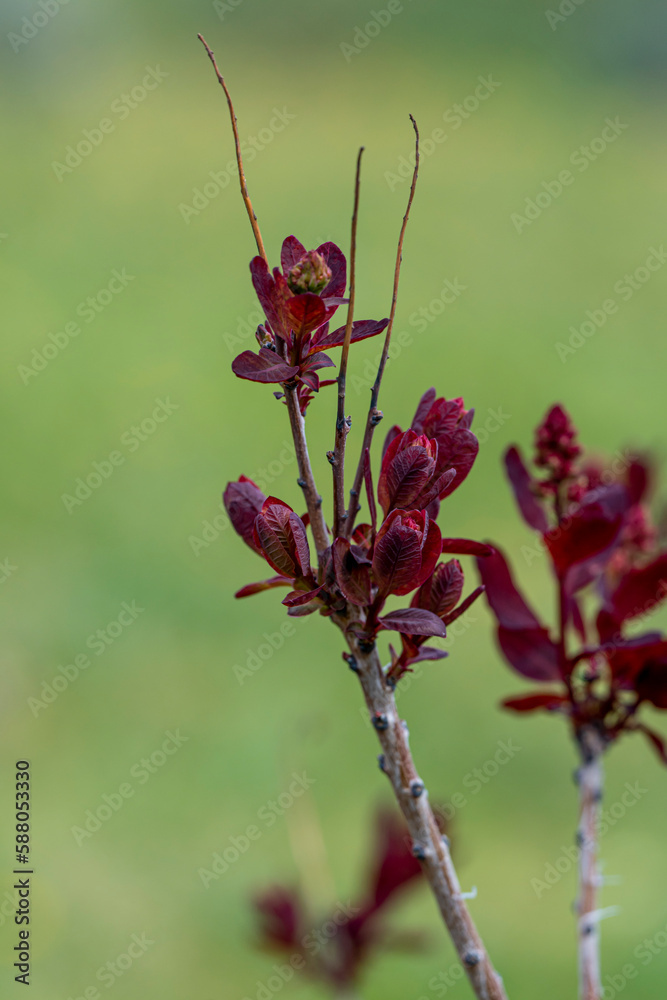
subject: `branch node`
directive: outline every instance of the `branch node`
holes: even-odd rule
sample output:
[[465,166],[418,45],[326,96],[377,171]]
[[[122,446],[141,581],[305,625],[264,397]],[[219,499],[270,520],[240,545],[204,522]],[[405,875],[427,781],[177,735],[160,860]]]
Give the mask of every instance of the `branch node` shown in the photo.
[[389,721],[385,713],[377,712],[370,718],[375,729],[380,732],[388,730],[389,725]]
[[418,798],[423,794],[424,790],[424,784],[420,779],[415,779],[410,782],[410,793],[413,798]]
[[427,856],[425,848],[423,845],[417,842],[413,842],[412,849],[412,853],[415,858],[421,861],[425,861]]
[[464,956],[464,961],[467,966],[471,968],[479,964],[480,960],[480,954],[475,950],[469,950]]
[[385,754],[379,754],[377,758],[378,762],[379,769],[384,773],[386,773],[385,760]]
[[349,667],[353,672],[358,674],[360,672],[356,658],[352,654],[344,652],[342,655],[344,660],[347,662]]
[[297,485],[303,489],[307,488],[307,484],[306,480],[302,478],[298,478],[297,481]]
[[384,416],[383,411],[375,409],[372,414],[370,420],[372,427],[377,426],[382,420]]

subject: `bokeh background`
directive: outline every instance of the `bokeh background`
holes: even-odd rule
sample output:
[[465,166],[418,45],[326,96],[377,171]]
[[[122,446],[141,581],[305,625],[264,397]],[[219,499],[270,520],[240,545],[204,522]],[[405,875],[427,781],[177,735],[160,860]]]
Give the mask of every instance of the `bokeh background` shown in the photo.
[[[233,152],[225,106],[195,32],[208,36],[235,96],[242,137],[260,134],[278,110],[291,117],[245,165],[270,257],[288,232],[313,246],[330,237],[347,247],[355,150],[366,145],[359,246],[359,316],[387,315],[395,242],[408,189],[398,169],[412,150],[408,112],[416,115],[425,141],[439,128],[447,138],[428,147],[407,239],[397,328],[413,340],[388,367],[381,404],[390,421],[406,425],[427,386],[475,405],[484,443],[473,475],[447,503],[441,521],[450,534],[499,540],[513,554],[523,582],[548,617],[552,598],[544,561],[516,516],[499,462],[508,442],[529,443],[534,425],[552,400],[568,405],[590,448],[610,454],[636,445],[666,456],[664,304],[667,270],[660,269],[626,301],[613,289],[666,240],[665,8],[656,1],[555,4],[481,1],[473,5],[408,0],[372,38],[364,27],[386,3],[237,0],[235,5],[155,0],[3,2],[0,17],[3,154],[0,159],[3,344],[0,408],[5,440],[2,491],[1,849],[0,962],[4,996],[14,995],[11,872],[13,761],[27,756],[34,771],[33,986],[34,1000],[76,1000],[93,986],[124,1000],[255,1000],[276,959],[256,950],[249,895],[272,882],[303,885],[317,915],[359,893],[377,804],[388,800],[355,680],[340,659],[341,639],[315,616],[307,619],[249,676],[240,669],[286,621],[277,594],[234,603],[233,590],[264,572],[221,516],[220,490],[243,471],[291,503],[299,503],[284,411],[266,388],[233,379],[229,367],[256,308],[246,266],[255,249],[234,178],[224,174]],[[498,699],[523,687],[498,660],[486,610],[476,606],[443,663],[429,664],[401,696],[419,766],[435,798],[446,800],[510,738],[521,750],[456,816],[457,853],[463,887],[478,886],[472,908],[512,997],[574,998],[573,871],[539,897],[532,885],[572,842],[576,818],[573,750],[559,721],[503,715]],[[623,907],[604,927],[604,969],[611,976],[629,962],[639,971],[627,994],[652,1000],[666,991],[667,951],[642,966],[634,950],[667,927],[665,835],[667,776],[643,744],[630,739],[608,759],[607,803],[618,802],[627,781],[646,790],[602,841],[606,871],[624,880],[604,891],[603,904]],[[439,997],[430,982],[455,962],[423,886],[395,910],[393,928],[429,930],[426,950],[410,954],[392,948],[370,967],[360,992],[367,999]],[[225,873],[204,888],[199,873],[288,786],[295,771],[314,783]],[[313,404],[308,422],[316,472],[325,485],[334,424],[331,390]],[[373,340],[354,349],[349,406],[358,429],[368,400],[368,371],[380,347]],[[563,360],[557,349],[610,296],[621,303],[618,312]],[[575,180],[526,226],[511,218],[569,166]],[[133,933],[155,942],[119,979],[101,984],[96,971],[126,951]],[[128,781],[134,794],[80,844],[75,829]],[[78,505],[64,499],[114,451],[123,461]],[[608,117],[627,127],[582,170],[578,150],[600,136]],[[480,77],[495,81],[493,93],[457,124],[455,107],[474,94]],[[91,664],[47,703],[53,679],[84,653]],[[80,162],[67,153],[104,119],[113,126]],[[325,994],[297,976],[281,993],[305,1000]],[[430,308],[448,280],[466,287],[452,304]],[[172,757],[159,756],[167,730],[187,738]],[[114,626],[124,601],[143,609],[126,628]],[[160,84],[131,96],[151,68]],[[168,404],[163,423],[150,423],[158,400]],[[131,277],[107,294],[114,269]],[[413,314],[424,307],[432,318],[418,331]],[[102,653],[94,633],[111,625]],[[150,775],[139,763],[158,752]],[[461,981],[447,994],[471,996]]]

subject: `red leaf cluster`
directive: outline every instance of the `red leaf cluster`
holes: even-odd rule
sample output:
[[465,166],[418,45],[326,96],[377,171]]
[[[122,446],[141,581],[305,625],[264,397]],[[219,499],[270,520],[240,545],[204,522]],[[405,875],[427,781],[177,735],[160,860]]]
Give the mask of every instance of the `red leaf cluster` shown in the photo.
[[[293,235],[283,241],[281,253],[281,267],[270,271],[264,259],[259,256],[253,259],[250,266],[253,285],[267,321],[258,327],[256,338],[260,346],[258,354],[247,349],[232,361],[232,371],[240,378],[262,383],[297,384],[300,411],[304,412],[314,392],[336,380],[321,382],[317,372],[323,368],[336,366],[326,351],[344,344],[345,325],[330,332],[329,326],[338,306],[345,303],[346,261],[342,251],[330,241],[309,252]],[[379,334],[387,327],[388,319],[378,321],[365,320],[353,322],[351,337],[353,343]]]
[[607,745],[624,732],[636,730],[645,734],[666,764],[667,756],[662,739],[637,720],[637,713],[643,702],[667,710],[667,640],[658,633],[646,632],[629,636],[625,628],[650,614],[667,597],[667,551],[659,549],[646,501],[650,486],[649,464],[635,457],[619,472],[582,461],[574,425],[562,406],[554,406],[537,429],[535,466],[543,475],[530,475],[516,447],[510,448],[504,460],[520,513],[528,526],[539,533],[556,581],[560,613],[558,626],[550,630],[542,623],[514,582],[506,557],[498,550],[490,557],[479,560],[479,570],[497,626],[498,643],[505,659],[517,673],[531,680],[551,684],[554,688],[505,700],[505,707],[518,712],[541,710],[562,712],[569,718],[576,734],[592,726]]

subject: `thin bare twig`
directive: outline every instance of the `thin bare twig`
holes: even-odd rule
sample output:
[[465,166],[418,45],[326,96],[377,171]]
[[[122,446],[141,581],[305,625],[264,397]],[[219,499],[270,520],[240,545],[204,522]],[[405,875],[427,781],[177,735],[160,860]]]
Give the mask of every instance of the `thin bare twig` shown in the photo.
[[346,440],[350,425],[345,413],[346,377],[353,322],[356,285],[356,244],[359,202],[361,161],[364,147],[360,147],[358,154],[356,165],[353,214],[351,226],[349,299],[345,332],[338,379],[338,395],[335,442],[334,451],[329,455],[333,470],[334,512],[334,537],[338,537],[342,532],[345,518],[344,466]]
[[580,797],[580,817],[577,835],[579,854],[579,896],[577,905],[580,999],[585,1000],[600,1000],[602,992],[600,965],[600,948],[598,894],[600,879],[597,861],[597,831],[603,783],[600,742],[595,733],[583,733],[581,740],[583,762],[578,774]]
[[268,261],[258,223],[249,195],[243,165],[236,116],[230,94],[223,77],[218,67],[212,50],[202,35],[198,34],[197,36],[203,45],[214,68],[218,81],[224,92],[228,105],[235,143],[236,155],[241,192],[255,238],[256,243],[259,254],[268,265]]
[[388,357],[397,304],[404,237],[416,188],[419,168],[419,130],[414,117],[410,115],[415,135],[415,161],[408,201],[398,240],[390,315],[385,337],[383,349],[375,381],[371,391],[371,399],[360,457],[350,495],[350,503],[345,524],[345,534],[349,537],[352,532],[355,520],[360,507],[359,497],[363,478],[364,458],[366,450],[370,450],[374,429],[383,417],[378,408],[379,393]]

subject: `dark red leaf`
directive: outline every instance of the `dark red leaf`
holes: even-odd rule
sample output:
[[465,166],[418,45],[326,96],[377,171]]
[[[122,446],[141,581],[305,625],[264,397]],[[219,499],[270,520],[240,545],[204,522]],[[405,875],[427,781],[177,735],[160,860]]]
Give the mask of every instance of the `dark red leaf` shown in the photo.
[[234,594],[235,598],[241,598],[253,595],[274,588],[286,586],[293,586],[293,579],[281,575],[273,577],[269,579],[255,583],[249,584],[243,587]]
[[518,713],[524,713],[539,710],[553,711],[568,703],[568,699],[565,695],[545,692],[518,696],[507,698],[501,703],[503,707]]
[[381,527],[376,538],[373,559],[373,575],[382,593],[406,594],[420,586],[433,570],[440,554],[441,536],[436,524],[429,519],[425,511],[408,511],[396,510],[391,513]]
[[382,458],[383,460],[389,447],[396,437],[397,437],[403,433],[399,425],[393,425],[388,432],[383,443]]
[[419,436],[410,430],[394,439],[383,458],[378,485],[378,498],[386,517],[390,510],[397,508],[406,509],[412,506],[434,475],[436,467],[437,446],[433,444],[424,436]]
[[501,551],[496,548],[492,554],[486,558],[478,559],[477,563],[482,581],[486,588],[488,601],[500,625],[509,629],[541,629],[541,624],[516,587],[512,578],[509,567]]
[[295,236],[291,235],[284,240],[281,250],[281,265],[284,275],[301,260],[307,252],[306,249]]
[[418,635],[446,637],[446,628],[441,619],[431,612],[420,608],[407,608],[391,612],[379,619],[380,624],[382,629],[393,630],[410,635]]
[[375,533],[377,521],[377,514],[373,484],[372,474],[369,449],[367,447],[364,452],[363,464],[364,480],[372,527]]
[[303,606],[316,598],[323,589],[322,585],[310,591],[306,592],[296,590],[291,592],[283,599],[282,604],[290,608]]
[[266,262],[261,256],[257,256],[250,262],[250,268],[253,286],[268,321],[274,333],[284,339],[286,335],[279,309],[279,298],[277,294],[276,283],[270,272]]
[[288,299],[286,305],[286,313],[292,329],[297,338],[301,338],[317,329],[326,319],[326,309],[319,295],[309,292],[305,292]]
[[608,603],[612,615],[618,624],[653,611],[667,596],[667,553],[661,553],[658,557],[641,568],[631,569],[624,575],[610,597]]
[[329,241],[317,247],[317,251],[325,260],[332,272],[332,277],[322,293],[323,298],[334,298],[344,296],[346,287],[346,260],[344,255],[340,249],[335,243]]
[[237,377],[261,383],[282,383],[290,381],[298,374],[298,367],[288,365],[278,357],[276,353],[266,348],[261,348],[258,355],[251,351],[246,351],[236,357],[232,363],[232,370]]
[[256,516],[261,510],[266,498],[263,492],[247,477],[241,476],[239,480],[228,484],[223,495],[223,501],[233,527],[247,545],[259,554],[263,554],[254,539],[253,529]]
[[543,628],[508,628],[498,626],[498,639],[500,647],[506,659],[517,672],[531,679],[541,681],[552,681],[561,679],[558,650],[555,644],[550,640],[547,630]]
[[662,659],[654,659],[646,663],[637,676],[634,687],[640,700],[648,701],[660,709],[667,710],[667,657],[663,654]]
[[301,364],[300,369],[301,375],[306,371],[314,371],[328,367],[336,367],[334,362],[328,355],[323,352],[317,352],[312,354]]
[[487,557],[493,555],[496,550],[490,545],[466,539],[458,538],[443,538],[442,547],[442,553],[462,555],[470,555],[478,557]]
[[574,565],[589,559],[606,550],[617,537],[622,524],[622,515],[610,512],[601,502],[596,501],[583,504],[557,527],[548,532],[544,537],[545,543],[550,553],[557,573],[561,576]]
[[424,422],[432,406],[436,399],[437,394],[435,388],[431,388],[424,393],[419,402],[415,415],[411,424],[411,428],[420,434],[423,433]]
[[[379,334],[385,329],[388,324],[388,319],[384,319],[380,321],[367,320],[363,321],[356,321],[353,323],[350,342],[355,343]],[[316,338],[316,343],[313,344],[313,348],[320,350],[328,350],[342,345],[344,341],[345,331],[345,326],[342,326],[326,336]]]
[[544,509],[534,493],[532,480],[516,447],[510,447],[505,456],[505,463],[508,477],[513,488],[516,500],[523,518],[529,526],[543,534],[547,532],[549,526]]
[[464,584],[464,575],[460,563],[456,560],[451,560],[446,563],[439,563],[433,573],[422,585],[411,601],[411,606],[427,609],[439,616],[443,616],[453,610],[460,599]]
[[371,603],[371,584],[368,561],[358,546],[352,546],[348,540],[342,537],[338,537],[334,541],[332,548],[336,581],[341,591],[348,601],[357,606],[365,606]]

